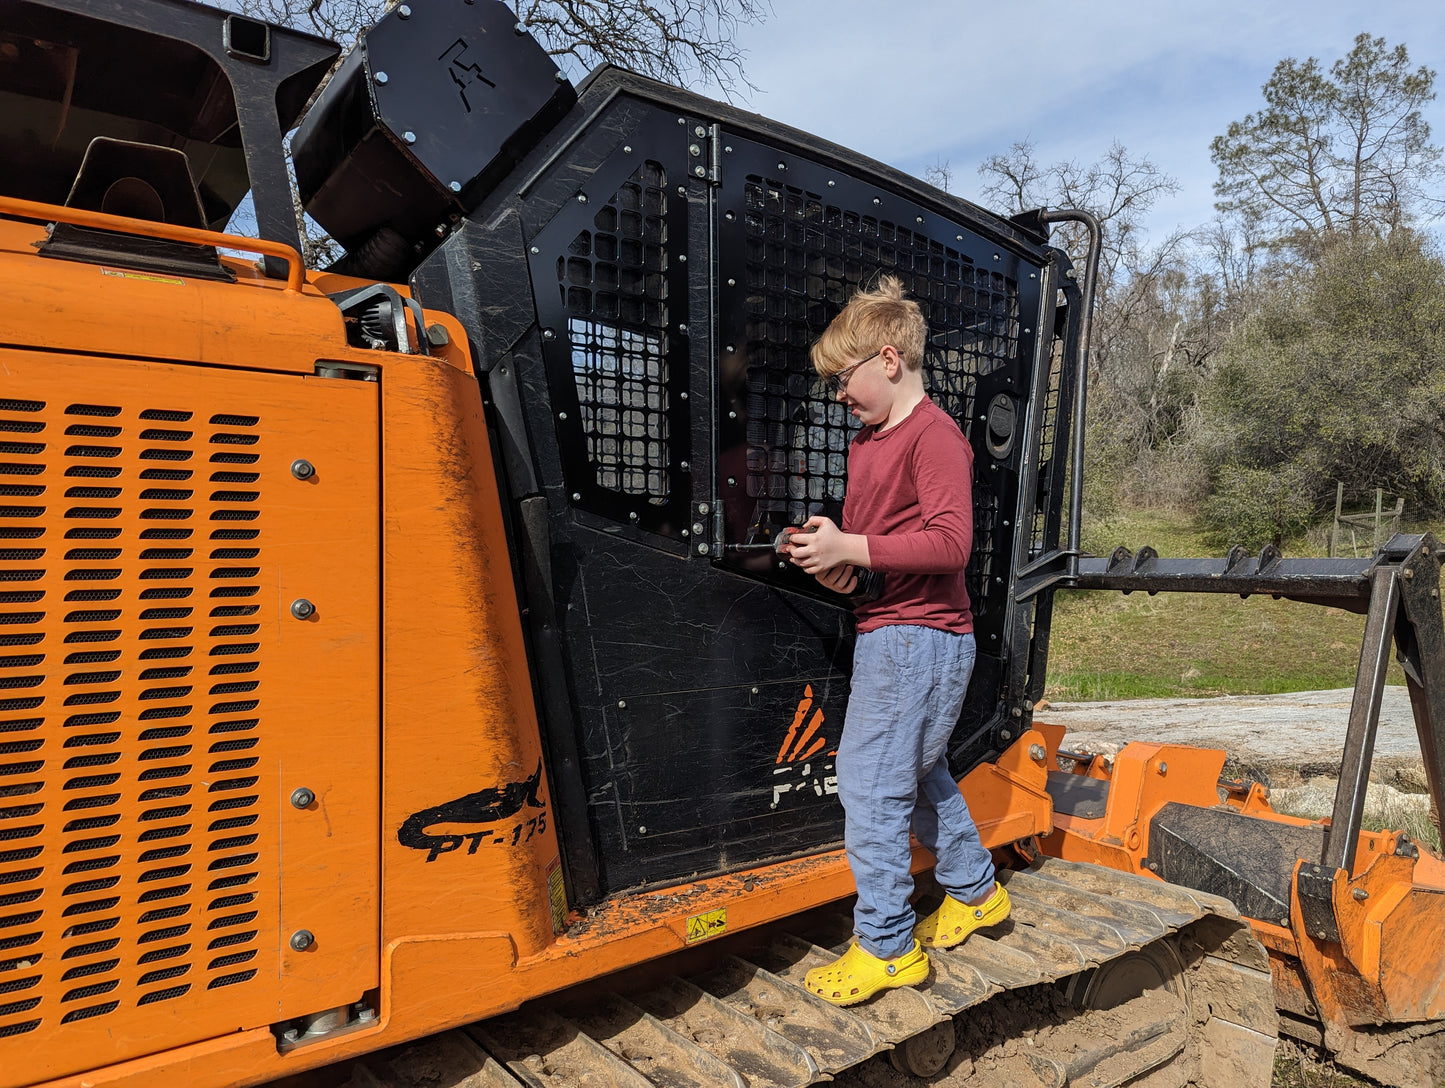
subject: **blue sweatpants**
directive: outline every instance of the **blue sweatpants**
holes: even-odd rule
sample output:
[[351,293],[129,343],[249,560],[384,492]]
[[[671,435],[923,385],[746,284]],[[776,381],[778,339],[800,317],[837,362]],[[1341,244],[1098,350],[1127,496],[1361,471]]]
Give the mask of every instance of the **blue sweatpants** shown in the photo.
[[946,746],[959,715],[976,655],[975,638],[927,627],[895,625],[860,634],[856,640],[850,696],[836,762],[839,796],[845,808],[845,845],[858,896],[854,917],[856,934],[865,950],[883,959],[899,956],[911,949],[915,915],[909,900],[913,890],[909,829],[936,856],[936,880],[954,898],[964,902],[987,892],[994,878],[994,866],[947,765]]

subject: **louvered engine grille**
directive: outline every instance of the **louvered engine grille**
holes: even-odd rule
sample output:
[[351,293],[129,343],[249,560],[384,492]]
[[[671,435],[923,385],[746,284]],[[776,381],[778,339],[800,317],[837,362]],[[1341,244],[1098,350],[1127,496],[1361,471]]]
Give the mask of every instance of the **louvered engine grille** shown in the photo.
[[262,917],[257,889],[266,847],[254,828],[264,804],[257,767],[262,755],[262,661],[259,617],[264,538],[258,416],[194,410],[158,399],[151,405],[0,400],[0,1039],[112,1015],[121,1009],[177,1001],[202,991],[245,986],[257,976],[258,935],[276,920]]

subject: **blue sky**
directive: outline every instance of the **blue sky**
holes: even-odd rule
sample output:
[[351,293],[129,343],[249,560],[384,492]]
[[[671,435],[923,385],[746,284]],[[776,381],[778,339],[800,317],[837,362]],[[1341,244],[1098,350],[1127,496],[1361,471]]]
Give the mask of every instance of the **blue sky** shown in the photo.
[[[957,195],[978,197],[977,163],[1021,139],[1032,140],[1040,161],[1097,159],[1116,138],[1136,155],[1145,155],[1180,182],[1180,193],[1160,201],[1148,223],[1152,236],[1205,223],[1212,216],[1214,168],[1209,158],[1209,141],[1263,102],[1259,90],[1281,58],[1317,56],[1325,66],[1346,53],[1362,30],[1408,46],[1412,64],[1445,69],[1445,22],[1440,5],[1422,0],[1221,2],[1101,0],[1067,5],[1023,2],[984,5],[940,0],[773,0],[774,16],[760,26],[743,28],[739,39],[748,52],[747,76],[760,90],[740,95],[738,104],[834,141],[918,176],[938,159],[950,162]],[[1426,110],[1435,142],[1445,144],[1445,104],[1438,100]]]

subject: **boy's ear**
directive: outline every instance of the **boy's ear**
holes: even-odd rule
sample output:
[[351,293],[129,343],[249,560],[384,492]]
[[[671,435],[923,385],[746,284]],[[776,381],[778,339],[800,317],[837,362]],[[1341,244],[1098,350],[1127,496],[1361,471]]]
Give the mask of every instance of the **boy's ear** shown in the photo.
[[897,349],[891,345],[885,345],[880,350],[888,377],[891,378],[904,368],[904,363]]

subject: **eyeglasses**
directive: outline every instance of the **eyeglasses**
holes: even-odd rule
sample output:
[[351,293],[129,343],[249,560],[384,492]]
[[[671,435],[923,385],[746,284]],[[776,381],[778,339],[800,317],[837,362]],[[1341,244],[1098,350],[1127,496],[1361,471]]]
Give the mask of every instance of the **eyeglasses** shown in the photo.
[[841,370],[825,379],[824,382],[825,388],[831,396],[846,391],[847,386],[853,372],[882,353],[881,348],[868,357]]

